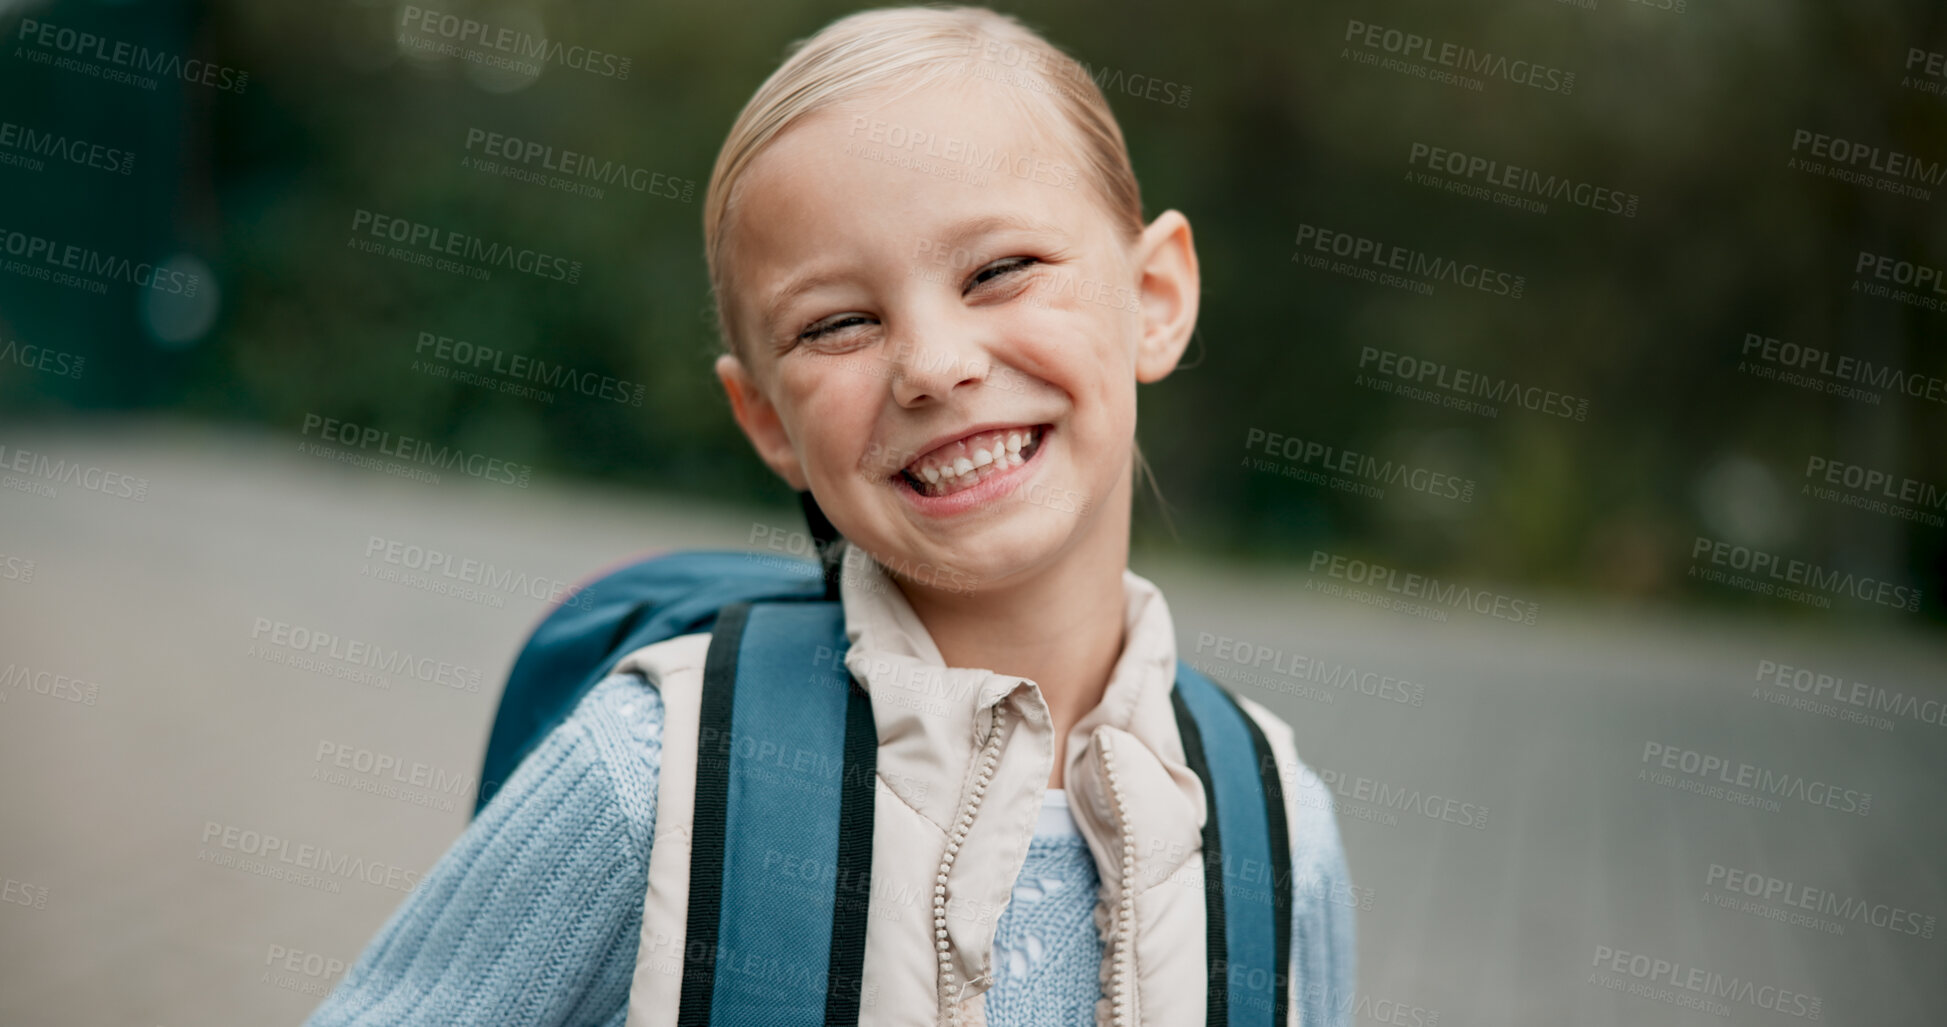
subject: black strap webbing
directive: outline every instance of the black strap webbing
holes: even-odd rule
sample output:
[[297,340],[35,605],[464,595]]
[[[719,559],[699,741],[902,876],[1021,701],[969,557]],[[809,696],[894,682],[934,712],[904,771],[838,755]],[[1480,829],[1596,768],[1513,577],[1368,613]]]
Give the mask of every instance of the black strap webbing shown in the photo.
[[1217,803],[1199,728],[1179,689],[1172,689],[1171,698],[1187,764],[1203,784],[1207,813],[1202,835],[1206,909],[1206,1021],[1207,1027],[1228,1027],[1228,963],[1225,916],[1223,867]]
[[848,692],[836,877],[825,1014],[825,1024],[857,1024],[862,994],[862,976],[870,897],[876,771],[877,737],[869,696],[853,677]]
[[[739,656],[753,612],[750,604],[740,603],[722,608],[706,656],[698,729],[698,751],[684,963],[678,1018],[679,1027],[709,1027],[715,1014],[717,961],[724,905],[724,885]],[[863,960],[869,915],[877,751],[878,739],[868,695],[854,677],[847,676],[843,750],[839,782],[836,850],[831,856],[835,870],[823,1015],[824,1024],[856,1025],[862,1003]],[[758,686],[751,696],[769,698],[765,689]],[[776,637],[751,636],[755,640],[777,641]],[[833,642],[842,651],[842,636]]]
[[[1290,838],[1285,811],[1282,784],[1277,760],[1260,725],[1239,705],[1239,712],[1249,729],[1263,786],[1272,864],[1276,996],[1273,1009],[1274,1027],[1287,1027],[1290,992],[1295,983],[1290,974],[1293,886],[1294,869],[1291,858]],[[1225,695],[1236,705],[1235,699],[1225,690]]]
[[822,572],[825,585],[824,599],[836,601],[842,597],[840,588],[842,551],[836,547],[840,534],[808,490],[798,493],[815,553]]
[[[749,604],[737,603],[720,611],[707,652],[701,698],[684,960],[678,1019],[678,1027],[708,1027],[713,999],[719,930],[726,822],[737,655],[749,612]],[[721,744],[720,753],[710,750]]]

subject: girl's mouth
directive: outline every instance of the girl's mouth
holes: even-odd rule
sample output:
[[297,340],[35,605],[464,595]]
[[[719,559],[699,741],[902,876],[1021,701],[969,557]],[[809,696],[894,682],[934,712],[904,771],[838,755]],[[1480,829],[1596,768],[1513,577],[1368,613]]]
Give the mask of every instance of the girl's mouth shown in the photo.
[[932,450],[907,465],[893,476],[909,494],[931,500],[953,497],[978,489],[982,496],[968,499],[985,499],[989,492],[997,493],[1003,486],[999,479],[1011,477],[1013,471],[1030,463],[1038,453],[1053,425],[1041,424],[983,431]]

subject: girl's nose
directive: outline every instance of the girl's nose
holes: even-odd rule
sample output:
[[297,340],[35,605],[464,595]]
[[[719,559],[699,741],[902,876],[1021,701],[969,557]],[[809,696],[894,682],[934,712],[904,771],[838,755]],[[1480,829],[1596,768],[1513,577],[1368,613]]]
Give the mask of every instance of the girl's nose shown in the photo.
[[986,380],[993,365],[985,350],[968,336],[951,329],[929,332],[904,333],[888,350],[888,359],[892,366],[890,377],[895,400],[903,406],[914,406],[927,399],[944,400],[960,386],[975,386]]

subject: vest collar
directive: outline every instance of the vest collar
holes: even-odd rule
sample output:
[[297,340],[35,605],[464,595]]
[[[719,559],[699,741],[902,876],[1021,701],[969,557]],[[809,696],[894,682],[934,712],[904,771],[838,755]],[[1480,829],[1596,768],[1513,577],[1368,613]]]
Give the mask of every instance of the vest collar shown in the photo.
[[[1038,713],[1044,726],[1048,716],[1036,682],[979,668],[949,668],[930,634],[885,568],[843,540],[841,592],[849,650],[844,661],[873,698],[873,709],[883,741],[887,724],[926,720],[932,733],[961,738],[968,758],[984,737],[991,707],[1002,698],[1022,692],[1034,696],[1027,713]],[[1170,697],[1174,684],[1177,650],[1172,618],[1165,597],[1153,583],[1125,568],[1122,579],[1124,598],[1124,644],[1100,703],[1073,724],[1068,737],[1065,783],[1096,728],[1108,726],[1133,735],[1166,763],[1187,767]],[[1194,790],[1201,806],[1201,783]]]
[[[849,647],[843,662],[869,693],[879,741],[878,774],[891,791],[942,831],[939,838],[902,858],[936,858],[950,827],[972,812],[974,822],[949,876],[949,892],[973,914],[949,919],[958,979],[973,982],[968,995],[991,985],[993,931],[1022,867],[1053,761],[1052,724],[1037,682],[984,669],[948,667],[929,633],[888,573],[862,551],[845,544],[841,591]],[[1187,766],[1171,700],[1177,659],[1174,629],[1167,604],[1155,584],[1124,569],[1124,644],[1100,703],[1070,728],[1066,742],[1063,779],[1072,814],[1089,845],[1102,880],[1096,920],[1108,939],[1102,970],[1105,989],[1115,960],[1165,959],[1157,942],[1136,943],[1113,914],[1125,892],[1137,896],[1140,924],[1157,924],[1160,917],[1202,916],[1201,873],[1192,887],[1160,886],[1199,853],[1206,806],[1201,782]],[[998,769],[982,799],[973,799],[974,763],[989,737],[997,708],[1007,711]],[[1200,1004],[1201,967],[1187,963],[1159,977],[1193,989]]]

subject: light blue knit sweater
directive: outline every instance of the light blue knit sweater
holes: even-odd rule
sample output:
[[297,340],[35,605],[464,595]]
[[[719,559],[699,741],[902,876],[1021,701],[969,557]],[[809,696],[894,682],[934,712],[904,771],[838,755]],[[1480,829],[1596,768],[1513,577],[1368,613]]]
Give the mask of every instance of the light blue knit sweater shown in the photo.
[[[616,675],[599,682],[517,770],[377,934],[341,983],[307,1021],[307,1027],[449,1024],[622,1026],[639,942],[661,758],[662,704],[657,689],[638,676]],[[1103,944],[1091,921],[1099,880],[1094,860],[1079,835],[1036,837],[996,931],[996,983],[986,999],[990,1026],[1092,1024]],[[1345,892],[1343,857],[1332,832],[1320,881],[1301,872],[1294,884],[1293,986],[1305,1006],[1305,1026],[1343,1023],[1352,1001],[1352,916],[1345,903],[1325,900]]]

